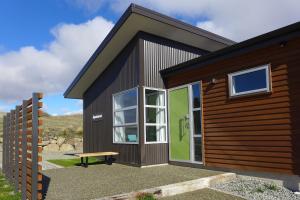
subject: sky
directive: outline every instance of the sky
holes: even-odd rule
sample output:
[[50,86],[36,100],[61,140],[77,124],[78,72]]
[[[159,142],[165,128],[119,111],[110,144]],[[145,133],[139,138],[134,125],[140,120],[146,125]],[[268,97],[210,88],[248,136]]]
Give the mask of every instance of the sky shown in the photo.
[[29,0],[2,0],[0,6],[0,111],[8,111],[12,109],[24,99],[28,99],[33,91],[45,93],[44,104],[44,110],[53,115],[60,115],[78,113],[82,112],[82,100],[63,99],[63,93],[111,29],[130,3],[135,3],[162,13],[223,36],[238,42],[296,22],[300,20],[300,0],[254,0],[250,1],[232,0],[133,0]]

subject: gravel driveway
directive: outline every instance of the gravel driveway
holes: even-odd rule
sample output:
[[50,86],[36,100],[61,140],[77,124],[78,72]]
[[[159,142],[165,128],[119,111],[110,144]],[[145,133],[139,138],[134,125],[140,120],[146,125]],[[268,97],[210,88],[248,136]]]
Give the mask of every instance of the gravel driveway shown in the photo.
[[101,165],[92,165],[87,168],[80,167],[76,167],[48,170],[44,171],[43,174],[46,175],[45,182],[49,182],[49,186],[46,195],[46,200],[55,200],[62,199],[67,200],[92,199],[135,191],[169,184],[174,183],[196,179],[198,178],[216,175],[222,173],[222,172],[200,169],[167,165],[169,166],[163,166],[147,168],[141,168],[122,165],[118,164],[108,165],[103,164]]

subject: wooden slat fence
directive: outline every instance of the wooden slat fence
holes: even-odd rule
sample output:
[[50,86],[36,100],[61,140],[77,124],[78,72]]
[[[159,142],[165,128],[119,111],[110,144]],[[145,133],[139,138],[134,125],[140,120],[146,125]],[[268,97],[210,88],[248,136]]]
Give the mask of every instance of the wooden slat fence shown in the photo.
[[18,106],[13,110],[12,110],[4,116],[3,123],[3,172],[8,181],[15,186],[16,191],[20,191],[22,195],[22,200],[38,200],[42,199],[42,174],[41,172],[42,168],[41,164],[42,160],[42,147],[38,145],[41,142],[42,130],[38,127],[42,125],[42,109],[43,103],[40,101],[43,97],[42,93],[33,93],[32,98],[23,101],[22,105]]

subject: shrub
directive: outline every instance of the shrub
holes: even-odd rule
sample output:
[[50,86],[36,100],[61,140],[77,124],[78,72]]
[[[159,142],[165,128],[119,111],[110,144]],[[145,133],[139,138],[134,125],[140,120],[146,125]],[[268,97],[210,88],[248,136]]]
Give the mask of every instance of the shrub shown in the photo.
[[154,194],[148,193],[139,193],[136,197],[137,200],[156,200],[153,195]]
[[255,192],[262,193],[265,191],[262,187],[259,187],[255,189]]
[[273,183],[269,184],[265,183],[264,186],[265,188],[270,190],[277,191],[278,189],[278,187]]

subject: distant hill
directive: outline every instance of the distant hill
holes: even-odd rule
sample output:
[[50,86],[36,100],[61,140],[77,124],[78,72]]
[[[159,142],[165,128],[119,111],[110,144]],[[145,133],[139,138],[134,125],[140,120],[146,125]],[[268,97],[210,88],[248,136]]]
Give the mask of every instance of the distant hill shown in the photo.
[[[43,120],[43,127],[42,125],[43,133],[43,137],[46,139],[50,137],[51,136],[63,136],[69,138],[76,136],[82,136],[82,114],[71,115],[53,116],[49,115],[48,113],[44,113],[42,118]],[[3,115],[6,113],[0,112],[0,136],[2,136],[3,132]]]
[[6,114],[4,112],[0,112],[0,136],[2,136],[3,132],[3,116]]
[[82,123],[83,119],[82,114],[67,115],[57,116],[52,116],[48,114],[47,116],[47,114],[42,117],[43,119],[43,135],[45,139],[47,139],[52,136],[63,136],[67,138],[70,138],[76,136],[82,136],[82,131],[83,131],[82,127]]

